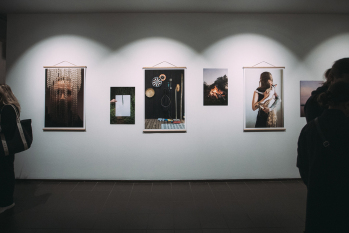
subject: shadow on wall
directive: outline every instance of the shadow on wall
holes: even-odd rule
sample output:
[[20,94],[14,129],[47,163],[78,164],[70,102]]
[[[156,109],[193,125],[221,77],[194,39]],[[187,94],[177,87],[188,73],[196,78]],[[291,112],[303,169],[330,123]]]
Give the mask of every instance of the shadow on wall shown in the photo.
[[[235,35],[249,33],[258,34],[274,40],[282,44],[300,58],[304,57],[321,42],[335,35],[348,31],[348,26],[343,24],[343,16],[325,15],[258,15],[228,14],[169,14],[156,13],[152,14],[100,14],[72,15],[66,14],[44,15],[9,15],[9,23],[16,28],[24,28],[17,33],[11,33],[11,42],[17,47],[16,54],[11,54],[11,58],[16,60],[27,50],[35,44],[50,37],[65,35],[75,35],[93,40],[115,51],[135,41],[151,37],[163,37],[178,41],[186,45],[200,53],[218,41]],[[29,34],[23,38],[23,31]],[[333,22],[338,19],[338,23]],[[319,29],[320,24],[323,29]],[[331,20],[327,20],[330,16]]]

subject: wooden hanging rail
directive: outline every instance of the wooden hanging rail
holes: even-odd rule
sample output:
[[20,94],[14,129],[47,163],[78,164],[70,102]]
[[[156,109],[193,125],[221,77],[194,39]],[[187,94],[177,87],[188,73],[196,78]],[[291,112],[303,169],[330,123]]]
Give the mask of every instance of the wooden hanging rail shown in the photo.
[[[256,69],[260,68],[264,69],[269,68],[274,68],[285,69],[285,67],[277,67],[270,63],[265,61],[262,61],[253,66],[249,67],[243,67],[243,69],[248,68],[256,68]],[[265,63],[269,65],[271,66],[258,66],[260,67],[256,66],[263,63]]]
[[276,67],[272,66],[274,67],[243,67],[243,69],[248,68],[255,68],[257,69],[264,68],[262,69],[269,68],[275,69],[273,68],[285,69],[285,67]]
[[187,67],[144,67],[141,69],[187,69]]
[[86,131],[86,129],[84,128],[57,128],[59,127],[55,128],[51,128],[47,127],[49,128],[43,128],[43,131]]
[[[61,61],[63,62],[60,62],[52,66],[45,66],[42,68],[87,68],[87,66],[78,66],[70,62],[66,61]],[[56,66],[62,63],[68,63],[72,65],[73,66]]]
[[87,68],[87,66],[43,66],[43,68]]
[[286,131],[286,128],[246,128],[245,127],[244,132],[252,132],[267,131]]
[[[178,67],[173,64],[166,61],[163,61],[151,67],[143,67],[143,69],[186,69],[186,67]],[[157,67],[157,65],[163,64],[161,63],[166,63],[170,65],[172,65],[172,67]]]

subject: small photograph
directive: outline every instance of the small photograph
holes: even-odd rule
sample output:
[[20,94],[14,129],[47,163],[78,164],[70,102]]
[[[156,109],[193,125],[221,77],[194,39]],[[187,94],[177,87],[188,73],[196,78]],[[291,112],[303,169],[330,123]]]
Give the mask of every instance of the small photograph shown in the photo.
[[305,117],[304,107],[306,102],[311,95],[311,92],[315,90],[319,87],[323,85],[323,82],[321,81],[300,81],[300,117]]
[[245,101],[244,131],[272,131],[285,130],[284,125],[284,108],[282,100],[283,98],[283,68],[259,68],[251,67],[249,68],[244,68],[244,97]]
[[204,68],[203,71],[203,106],[218,105],[228,105],[228,69],[212,69]]
[[85,85],[84,69],[78,68],[49,68],[45,70],[46,79],[45,77],[45,121],[44,130],[85,130],[84,115],[84,83]]
[[135,87],[111,87],[110,90],[110,124],[135,124]]
[[131,113],[131,108],[130,95],[116,95],[115,98],[115,116],[125,116],[130,117]]
[[158,132],[186,132],[185,92],[185,82],[184,69],[174,68],[176,69],[151,69],[145,68],[145,84],[144,88],[145,92],[145,114],[144,128],[143,132],[147,133]]

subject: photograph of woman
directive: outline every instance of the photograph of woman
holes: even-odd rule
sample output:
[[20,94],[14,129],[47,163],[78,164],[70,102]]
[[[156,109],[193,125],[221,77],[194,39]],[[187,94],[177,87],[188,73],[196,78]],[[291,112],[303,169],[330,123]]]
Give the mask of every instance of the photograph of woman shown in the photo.
[[255,129],[256,130],[278,130],[283,129],[284,124],[283,119],[283,108],[281,103],[282,89],[282,73],[283,69],[267,68],[269,69],[249,68],[245,68],[244,72],[245,90],[245,130]]

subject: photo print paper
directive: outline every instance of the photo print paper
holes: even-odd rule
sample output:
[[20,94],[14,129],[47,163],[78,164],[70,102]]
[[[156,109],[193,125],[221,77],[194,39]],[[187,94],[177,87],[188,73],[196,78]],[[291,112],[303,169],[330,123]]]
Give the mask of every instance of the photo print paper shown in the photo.
[[283,89],[283,68],[257,68],[251,67],[249,68],[244,68],[244,131],[270,131],[285,130],[284,125]]
[[135,124],[135,87],[111,87],[110,90],[110,124]]
[[115,116],[125,116],[129,117],[131,114],[131,108],[130,95],[116,95],[115,98]]
[[44,130],[85,130],[84,103],[85,75],[85,70],[81,68],[47,68],[45,71],[45,121]]
[[204,106],[215,105],[228,105],[228,69],[212,69],[204,68],[203,71],[203,104]]
[[144,132],[186,132],[185,92],[185,82],[184,69],[155,69],[145,68],[145,113]]
[[300,117],[305,117],[304,107],[306,102],[311,95],[311,92],[315,90],[319,87],[323,85],[323,81],[300,81]]

